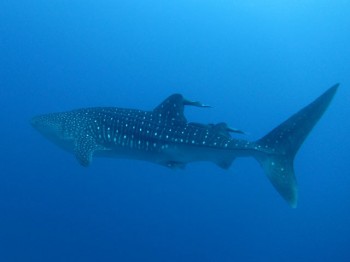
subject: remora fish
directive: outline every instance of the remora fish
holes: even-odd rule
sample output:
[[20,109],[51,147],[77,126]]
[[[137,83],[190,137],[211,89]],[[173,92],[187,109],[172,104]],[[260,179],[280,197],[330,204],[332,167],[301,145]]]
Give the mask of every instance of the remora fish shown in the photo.
[[297,204],[297,187],[293,164],[294,157],[304,140],[325,111],[336,92],[339,84],[336,84],[315,100],[285,121],[259,140],[253,142],[230,137],[230,132],[242,133],[240,130],[229,128],[226,123],[210,124],[204,124],[188,122],[184,115],[184,106],[189,105],[203,107],[208,107],[200,102],[187,100],[181,94],[173,94],[166,99],[152,111],[107,107],[84,108],[66,112],[41,115],[32,118],[31,123],[36,129],[50,140],[67,150],[74,153],[81,165],[88,166],[94,156],[102,156],[123,157],[150,161],[171,168],[183,168],[187,163],[197,161],[210,161],[225,169],[229,168],[235,158],[251,156],[255,158],[261,165],[270,181],[283,198],[294,208]]

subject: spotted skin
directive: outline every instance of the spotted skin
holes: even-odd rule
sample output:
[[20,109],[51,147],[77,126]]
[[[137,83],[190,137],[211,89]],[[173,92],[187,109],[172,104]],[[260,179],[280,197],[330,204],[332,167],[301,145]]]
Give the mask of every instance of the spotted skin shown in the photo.
[[31,122],[36,129],[49,139],[61,147],[74,153],[79,162],[84,166],[89,166],[93,156],[122,157],[150,161],[171,168],[184,168],[187,163],[197,161],[211,161],[223,168],[228,169],[236,157],[254,156],[259,162],[273,185],[286,201],[292,206],[296,206],[297,197],[296,182],[293,167],[294,156],[307,135],[326,109],[336,91],[338,84],[327,91],[312,103],[291,117],[260,140],[253,142],[232,137],[231,132],[242,133],[242,131],[228,127],[227,123],[205,124],[188,122],[184,114],[184,106],[209,107],[201,103],[185,99],[182,95],[178,94],[171,95],[153,110],[149,111],[111,107],[84,108],[66,112],[48,114],[34,117]]

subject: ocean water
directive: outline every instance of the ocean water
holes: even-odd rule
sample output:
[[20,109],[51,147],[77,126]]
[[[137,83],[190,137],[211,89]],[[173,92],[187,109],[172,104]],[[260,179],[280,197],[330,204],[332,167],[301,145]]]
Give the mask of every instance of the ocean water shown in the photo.
[[[266,1],[191,0],[181,1],[105,1],[40,1],[4,1],[0,2],[0,141],[0,262],[29,261],[268,261],[350,261],[350,173],[349,169],[350,93],[350,1],[309,0],[305,1],[270,0]],[[90,167],[82,168],[73,157],[45,139],[29,125],[33,115],[91,106],[116,106],[150,110],[172,93],[182,93],[188,98],[210,104],[213,108],[187,108],[185,114],[190,121],[208,123],[225,122],[246,132],[242,139],[256,140],[337,82],[342,84],[328,110],[303,145],[294,161],[299,188],[299,203],[296,209],[290,208],[275,191],[254,159],[237,159],[229,171],[225,171],[210,163],[192,163],[184,171],[174,171],[146,162],[117,159],[94,159]]]

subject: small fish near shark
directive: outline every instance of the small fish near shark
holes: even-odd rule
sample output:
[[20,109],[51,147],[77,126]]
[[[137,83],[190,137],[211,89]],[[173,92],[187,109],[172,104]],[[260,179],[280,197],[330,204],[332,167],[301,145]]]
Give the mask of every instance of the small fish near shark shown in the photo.
[[73,153],[81,165],[88,166],[93,156],[120,157],[149,161],[170,168],[184,168],[187,163],[198,161],[210,161],[225,169],[229,168],[236,157],[254,157],[260,164],[269,180],[282,197],[294,208],[297,204],[297,186],[293,164],[296,153],[314,126],[324,113],[330,103],[338,88],[338,83],[326,91],[314,101],[289,118],[256,142],[233,138],[230,133],[244,133],[237,129],[230,128],[226,123],[206,124],[188,122],[184,114],[184,106],[210,107],[199,102],[186,99],[180,94],[172,94],[151,111],[113,107],[99,107],[85,108],[64,112],[47,114],[33,117],[31,123],[41,134],[64,149]]

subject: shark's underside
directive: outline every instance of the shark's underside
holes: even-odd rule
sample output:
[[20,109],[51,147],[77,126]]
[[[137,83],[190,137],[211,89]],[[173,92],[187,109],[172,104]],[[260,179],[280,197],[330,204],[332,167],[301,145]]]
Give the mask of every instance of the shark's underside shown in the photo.
[[285,200],[294,208],[297,203],[297,188],[293,165],[294,158],[301,145],[311,130],[323,114],[337,90],[339,84],[336,84],[315,100],[274,129],[260,140],[252,142],[231,137],[232,132],[242,133],[242,131],[228,127],[227,123],[209,124],[204,124],[188,122],[184,115],[184,106],[189,105],[203,107],[208,107],[198,102],[188,100],[179,94],[171,95],[152,111],[147,111],[110,107],[85,108],[66,112],[41,115],[32,118],[31,123],[42,134],[61,147],[74,153],[79,162],[84,166],[89,166],[93,156],[100,156],[123,157],[150,161],[171,168],[183,168],[187,163],[197,161],[211,161],[223,168],[228,168],[236,157],[252,156],[260,163],[272,184]]

